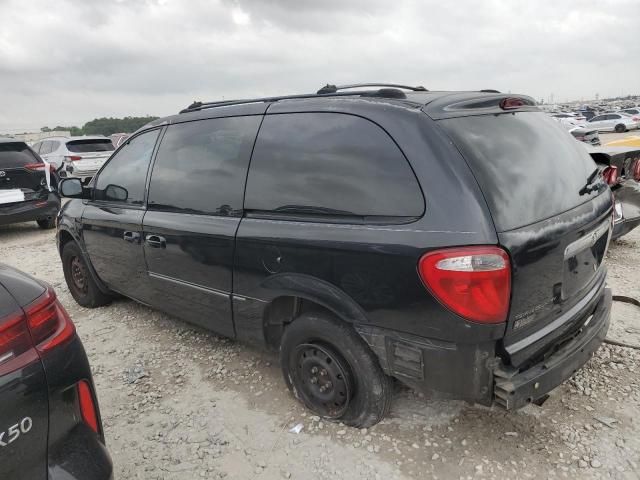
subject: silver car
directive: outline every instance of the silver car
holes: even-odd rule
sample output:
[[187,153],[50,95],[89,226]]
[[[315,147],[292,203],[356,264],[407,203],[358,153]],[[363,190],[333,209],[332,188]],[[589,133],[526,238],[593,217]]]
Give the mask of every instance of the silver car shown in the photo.
[[80,178],[83,183],[88,183],[114,151],[114,146],[109,138],[101,136],[82,136],[78,137],[51,137],[34,144],[32,148],[45,160],[54,165],[61,178],[73,177]]
[[582,126],[589,129],[596,129],[600,132],[615,132],[620,133],[639,128],[640,122],[629,115],[622,113],[604,113],[606,114],[596,115],[584,124]]

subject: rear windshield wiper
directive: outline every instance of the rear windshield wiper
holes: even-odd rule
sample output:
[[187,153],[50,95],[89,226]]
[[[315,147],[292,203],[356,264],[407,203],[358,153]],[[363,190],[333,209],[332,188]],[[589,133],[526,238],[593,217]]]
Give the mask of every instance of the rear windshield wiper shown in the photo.
[[585,185],[580,189],[579,194],[582,195],[588,194],[598,189],[597,188],[597,187],[594,183],[599,173],[599,168],[596,168],[589,176]]

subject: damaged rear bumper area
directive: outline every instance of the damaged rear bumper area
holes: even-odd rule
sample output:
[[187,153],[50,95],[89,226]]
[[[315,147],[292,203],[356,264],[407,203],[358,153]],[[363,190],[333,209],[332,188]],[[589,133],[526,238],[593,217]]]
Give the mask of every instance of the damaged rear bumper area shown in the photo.
[[61,204],[60,197],[55,193],[50,193],[42,198],[4,205],[0,205],[0,225],[6,225],[16,223],[55,218],[60,208]]
[[576,331],[574,336],[562,344],[552,353],[539,362],[522,371],[518,369],[500,364],[494,368],[494,386],[495,402],[508,409],[518,409],[545,396],[549,392],[569,378],[588,361],[604,340],[608,331],[612,301],[611,289],[605,288],[604,293],[593,313],[586,318],[581,328]]

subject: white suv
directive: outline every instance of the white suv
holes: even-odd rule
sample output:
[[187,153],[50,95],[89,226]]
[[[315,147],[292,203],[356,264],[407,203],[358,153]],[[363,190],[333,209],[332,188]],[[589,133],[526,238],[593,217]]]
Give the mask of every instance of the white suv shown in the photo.
[[81,136],[79,137],[51,137],[35,143],[32,148],[46,161],[53,164],[62,178],[75,177],[81,179],[83,183],[88,183],[114,151],[114,146],[109,138],[101,136]]

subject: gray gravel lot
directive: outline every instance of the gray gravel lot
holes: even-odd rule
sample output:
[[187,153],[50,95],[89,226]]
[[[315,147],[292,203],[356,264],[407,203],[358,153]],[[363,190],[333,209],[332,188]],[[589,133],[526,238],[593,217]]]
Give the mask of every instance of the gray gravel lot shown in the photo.
[[[35,223],[0,227],[0,260],[52,283],[73,318],[88,353],[94,372],[107,439],[118,479],[190,479],[195,478],[274,479],[537,478],[593,478],[640,479],[640,351],[606,345],[570,382],[556,390],[542,407],[531,406],[516,412],[467,405],[461,402],[428,401],[399,386],[390,417],[368,431],[321,421],[308,413],[287,393],[275,356],[219,337],[123,298],[108,306],[92,310],[77,307],[66,287],[52,231],[40,231]],[[640,298],[640,234],[638,230],[612,246],[608,258],[613,293]],[[640,329],[640,308],[616,305],[613,321],[623,335]],[[289,433],[289,429],[300,422],[304,427],[300,434]]]

